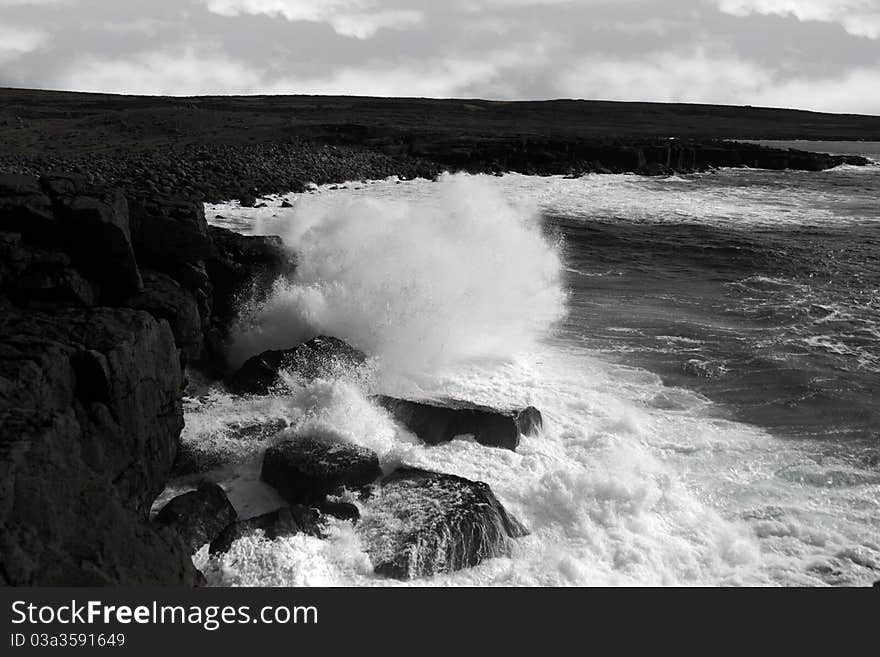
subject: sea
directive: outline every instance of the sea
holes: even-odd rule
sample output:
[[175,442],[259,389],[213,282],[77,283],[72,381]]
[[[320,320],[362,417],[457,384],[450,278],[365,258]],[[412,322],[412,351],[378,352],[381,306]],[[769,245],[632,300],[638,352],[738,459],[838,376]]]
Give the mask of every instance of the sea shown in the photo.
[[[463,571],[401,583],[375,575],[360,536],[350,522],[330,521],[327,540],[300,535],[269,541],[259,535],[241,538],[225,556],[209,556],[205,547],[193,558],[214,586],[350,586],[667,586],[866,586],[880,579],[880,165],[809,172],[732,169],[665,177],[618,175],[559,177],[444,175],[438,180],[353,181],[265,199],[266,207],[242,208],[236,203],[206,206],[209,222],[248,234],[280,234],[299,262],[295,280],[278,282],[257,302],[245,296],[232,350],[233,365],[267,348],[285,348],[319,334],[341,337],[371,357],[368,371],[355,378],[303,382],[288,376],[289,392],[268,397],[240,399],[191,374],[183,442],[219,463],[206,476],[224,487],[243,518],[283,504],[259,479],[260,455],[277,435],[239,429],[257,426],[284,427],[281,438],[318,432],[375,449],[386,472],[403,463],[484,481],[531,533],[515,541],[511,554]],[[497,407],[536,406],[544,415],[544,431],[523,439],[516,452],[480,446],[467,435],[441,446],[425,446],[368,399],[375,392],[423,398],[455,397]],[[772,142],[777,146],[836,153],[859,153],[880,163],[880,142]],[[176,481],[164,498],[194,485],[192,477]]]

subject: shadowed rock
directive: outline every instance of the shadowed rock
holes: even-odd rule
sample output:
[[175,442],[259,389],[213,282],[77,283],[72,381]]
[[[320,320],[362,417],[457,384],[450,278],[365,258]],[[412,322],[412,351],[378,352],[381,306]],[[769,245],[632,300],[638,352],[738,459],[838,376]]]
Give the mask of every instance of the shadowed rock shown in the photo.
[[245,454],[249,456],[261,453],[270,439],[290,425],[286,419],[274,419],[255,422],[233,422],[218,429],[214,435],[217,440],[203,440],[201,435],[190,436],[181,441],[172,474],[176,476],[205,472],[234,463]]
[[210,543],[228,526],[236,522],[237,514],[222,488],[215,483],[203,483],[198,489],[173,498],[160,510],[154,519],[156,524],[172,528],[178,533],[194,552],[206,543]]
[[364,354],[341,340],[331,337],[319,336],[292,349],[266,351],[246,361],[238,371],[229,378],[227,385],[230,391],[236,394],[267,394],[278,384],[280,372],[286,370],[309,380],[321,377],[328,377],[357,368],[365,363],[366,359]]
[[148,508],[164,487],[174,456],[183,421],[180,400],[182,377],[175,345],[169,327],[143,312],[123,309],[58,309],[52,314],[7,308],[0,312],[0,556],[3,580],[12,585],[196,584],[197,577],[184,544],[176,534],[153,526],[145,519]]
[[357,530],[377,574],[400,579],[409,579],[447,573],[477,565],[487,559],[510,555],[511,539],[527,535],[527,530],[507,512],[485,483],[471,481],[457,476],[404,467],[399,469],[384,479],[379,490],[368,501]]
[[147,311],[155,317],[168,321],[174,335],[176,343],[188,362],[193,362],[201,356],[203,341],[202,320],[197,301],[194,295],[169,276],[158,271],[144,270],[143,275],[143,292],[124,301],[125,306]]
[[327,495],[341,488],[358,489],[370,485],[381,476],[378,456],[370,450],[356,445],[310,437],[302,437],[278,444],[268,449],[264,458],[261,474],[261,478],[276,489],[285,500],[292,504],[309,504],[321,506]]
[[534,435],[542,426],[542,415],[533,406],[519,411],[504,411],[455,400],[440,402],[413,401],[384,396],[375,396],[374,400],[393,415],[395,419],[426,443],[435,445],[450,441],[458,436],[472,435],[479,444],[516,451],[521,435]]
[[285,507],[263,515],[228,525],[210,545],[209,553],[213,555],[227,552],[235,541],[258,531],[262,531],[265,538],[271,540],[300,533],[304,533],[312,536],[321,537],[319,513],[314,509],[303,506],[295,505],[291,507]]

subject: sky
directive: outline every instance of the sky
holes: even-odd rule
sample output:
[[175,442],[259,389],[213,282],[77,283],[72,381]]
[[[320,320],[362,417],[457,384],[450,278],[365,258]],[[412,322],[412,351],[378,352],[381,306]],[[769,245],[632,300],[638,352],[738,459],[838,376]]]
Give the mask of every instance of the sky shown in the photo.
[[326,94],[514,99],[574,98],[709,103],[784,107],[880,115],[880,0],[0,0],[0,86],[165,95],[232,94]]

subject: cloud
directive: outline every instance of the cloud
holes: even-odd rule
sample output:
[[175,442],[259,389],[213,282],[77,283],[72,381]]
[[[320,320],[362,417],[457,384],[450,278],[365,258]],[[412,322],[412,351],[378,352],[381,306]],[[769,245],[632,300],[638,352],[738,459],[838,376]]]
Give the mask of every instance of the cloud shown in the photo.
[[838,113],[876,113],[880,105],[880,60],[872,66],[859,67],[841,76],[812,77],[807,75],[783,76],[735,55],[714,53],[698,48],[691,51],[653,53],[639,59],[599,58],[571,67],[561,73],[559,80],[560,93],[574,97],[614,100],[634,100],[633,89],[638,89],[638,100],[668,102],[699,102],[720,104],[802,108]]
[[633,100],[633,90],[637,90],[637,96],[640,100],[663,102],[689,102],[700,101],[720,103],[742,104],[743,100],[771,83],[770,74],[754,64],[731,55],[713,55],[699,49],[688,52],[667,51],[650,53],[643,58],[625,59],[614,57],[601,57],[589,58],[561,72],[558,82],[560,92],[564,95],[577,98],[616,100]]
[[125,3],[91,0],[0,0],[0,80],[19,86],[176,95],[211,93],[304,93],[528,99],[564,97],[799,106],[810,109],[880,113],[877,78],[871,67],[880,59],[880,0],[678,0],[664,4],[654,0],[279,0],[129,0]]
[[880,114],[880,60],[871,66],[861,67],[850,72],[843,76],[818,78],[800,77],[783,81],[778,84],[760,91],[753,96],[755,104],[774,106],[809,108],[821,111],[840,113]]
[[838,23],[852,35],[874,39],[880,38],[880,0],[717,0],[720,11],[736,16],[744,16],[752,14],[791,16],[801,21],[818,21]]
[[253,93],[259,88],[260,78],[254,70],[238,61],[220,54],[200,53],[193,47],[183,49],[140,54],[126,59],[103,59],[92,56],[76,58],[57,74],[59,80],[63,80],[66,88],[81,91],[152,95],[194,95],[224,93]]
[[338,34],[360,39],[372,38],[380,29],[389,28],[398,29],[420,25],[424,18],[422,12],[410,10],[391,10],[372,13],[341,14],[327,20]]
[[259,68],[214,51],[191,47],[146,53],[124,59],[76,58],[59,75],[69,88],[80,91],[157,95],[179,95],[183,89],[186,95],[211,94],[256,94],[370,95],[422,97],[449,97],[479,94],[478,90],[493,89],[495,96],[504,97],[515,92],[504,84],[504,71],[509,68],[520,69],[541,56],[528,48],[483,53],[477,58],[451,56],[422,61],[403,63],[385,59],[372,60],[357,66],[344,66],[323,74],[274,76]]
[[34,29],[0,25],[0,63],[7,62],[39,49],[46,43],[48,36],[45,32]]
[[71,0],[0,0],[0,8],[5,7],[30,6],[37,5],[60,4],[68,3]]
[[210,11],[223,16],[256,15],[278,16],[290,21],[301,21],[327,23],[340,35],[361,39],[371,38],[381,29],[400,29],[419,25],[424,19],[423,11],[408,9],[377,9],[375,0],[201,0]]

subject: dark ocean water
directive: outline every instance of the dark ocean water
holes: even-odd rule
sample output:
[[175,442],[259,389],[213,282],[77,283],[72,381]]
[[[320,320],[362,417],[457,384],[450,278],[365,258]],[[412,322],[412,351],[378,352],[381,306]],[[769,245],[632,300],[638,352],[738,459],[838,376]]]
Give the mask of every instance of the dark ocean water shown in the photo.
[[[566,238],[572,301],[565,328],[568,336],[612,357],[656,372],[670,385],[690,388],[717,402],[718,412],[796,439],[818,437],[857,441],[876,447],[880,438],[880,186],[880,175],[834,173],[810,176],[766,173],[702,177],[687,184],[689,193],[748,190],[810,197],[819,191],[840,221],[793,220],[783,225],[722,223],[636,220],[606,216],[550,218]],[[659,193],[676,193],[667,185]]]

